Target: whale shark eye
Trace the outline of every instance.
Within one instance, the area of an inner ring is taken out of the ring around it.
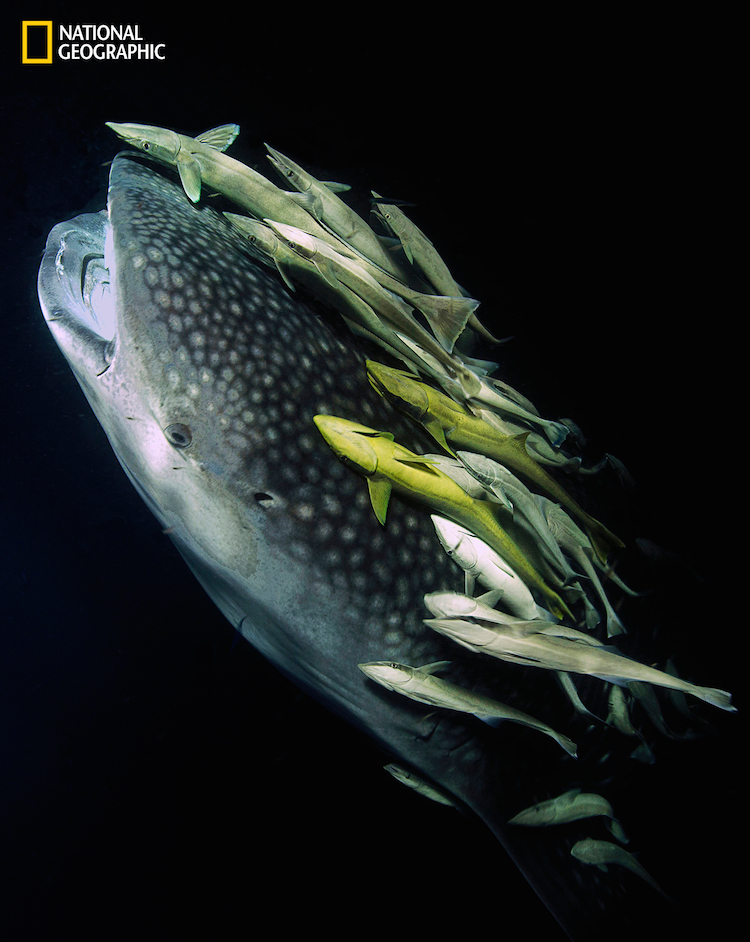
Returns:
[[[164,433],[167,439],[174,447],[181,448],[186,448],[192,443],[192,433],[190,427],[184,424],[176,423],[168,426],[164,429]]]
[[[261,492],[259,492],[254,495],[255,500],[262,506],[266,505],[273,501],[273,497],[271,495]]]

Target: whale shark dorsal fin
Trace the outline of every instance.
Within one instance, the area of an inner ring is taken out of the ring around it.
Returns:
[[[240,130],[239,125],[235,124],[227,124],[206,131],[196,137],[197,141],[223,153],[230,145],[231,145],[238,135]]]

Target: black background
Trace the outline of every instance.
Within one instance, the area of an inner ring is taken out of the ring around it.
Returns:
[[[64,927],[81,938],[176,937],[190,930],[217,939],[257,930],[270,915],[279,932],[474,931],[489,919],[499,933],[521,912],[529,933],[563,934],[481,827],[412,795],[388,778],[370,745],[302,696],[241,641],[208,601],[125,478],[40,315],[34,280],[48,230],[61,219],[104,206],[108,162],[120,149],[105,120],[158,124],[191,134],[235,120],[243,128],[230,153],[264,170],[263,140],[327,178],[352,184],[363,212],[370,189],[415,203],[413,215],[476,298],[489,327],[515,339],[501,350],[501,375],[526,391],[546,415],[571,416],[588,432],[594,452],[612,451],[628,465],[638,489],[600,514],[674,551],[703,581],[672,578],[674,628],[696,681],[732,689],[741,707],[746,600],[737,547],[745,526],[744,480],[740,306],[728,288],[736,261],[739,111],[730,23],[546,19],[520,27],[501,16],[424,14],[402,23],[396,9],[244,11],[224,20],[181,9],[170,17],[67,7],[64,15],[27,6],[2,14],[2,184],[0,353],[4,433],[0,459],[0,724],[0,892],[7,939],[43,939]],[[698,743],[665,744],[643,803],[644,864],[687,906],[696,932],[730,925],[739,903],[735,858],[746,790],[737,773],[741,718],[706,710],[718,734]],[[36,17],[63,22],[139,22],[145,41],[166,43],[166,62],[20,64],[20,20]]]

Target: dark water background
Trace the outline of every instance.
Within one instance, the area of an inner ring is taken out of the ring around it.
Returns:
[[[120,15],[67,13],[55,22],[140,22],[146,40],[166,42],[167,62],[20,64],[20,20],[36,11],[2,14],[3,224],[1,228],[3,443],[0,460],[0,893],[7,939],[49,939],[63,927],[80,938],[177,937],[192,929],[207,938],[230,938],[238,921],[250,935],[270,913],[278,931],[356,935],[362,931],[473,931],[490,919],[499,933],[521,911],[530,937],[562,938],[561,931],[482,827],[416,797],[389,779],[370,745],[300,694],[235,635],[200,589],[124,476],[40,315],[34,280],[48,230],[61,219],[103,207],[108,162],[120,149],[105,120],[157,123],[192,134],[234,120],[243,128],[231,154],[264,169],[263,140],[329,179],[351,183],[363,202],[371,189],[416,203],[413,215],[475,298],[489,327],[515,340],[501,349],[501,372],[552,417],[572,416],[590,437],[593,454],[609,450],[624,461],[638,483],[633,496],[610,488],[599,516],[678,553],[685,565],[661,572],[667,638],[678,638],[683,672],[701,683],[729,688],[743,706],[745,602],[736,546],[745,526],[740,449],[746,433],[735,400],[738,306],[725,291],[735,256],[732,239],[738,183],[731,52],[722,34],[670,25],[540,23],[522,32],[505,23],[431,18],[417,27],[356,15],[339,36],[323,14],[287,21],[249,10],[240,23],[139,16],[124,6]],[[682,916],[695,931],[721,931],[739,908],[735,847],[744,819],[745,782],[739,780],[743,719],[706,708],[717,735],[691,744],[662,741],[649,788],[632,801],[643,864],[686,906]]]

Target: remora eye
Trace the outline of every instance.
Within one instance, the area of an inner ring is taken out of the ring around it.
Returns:
[[[190,427],[184,424],[176,423],[168,426],[164,429],[164,433],[168,441],[174,446],[178,448],[186,448],[192,443],[192,433]]]

